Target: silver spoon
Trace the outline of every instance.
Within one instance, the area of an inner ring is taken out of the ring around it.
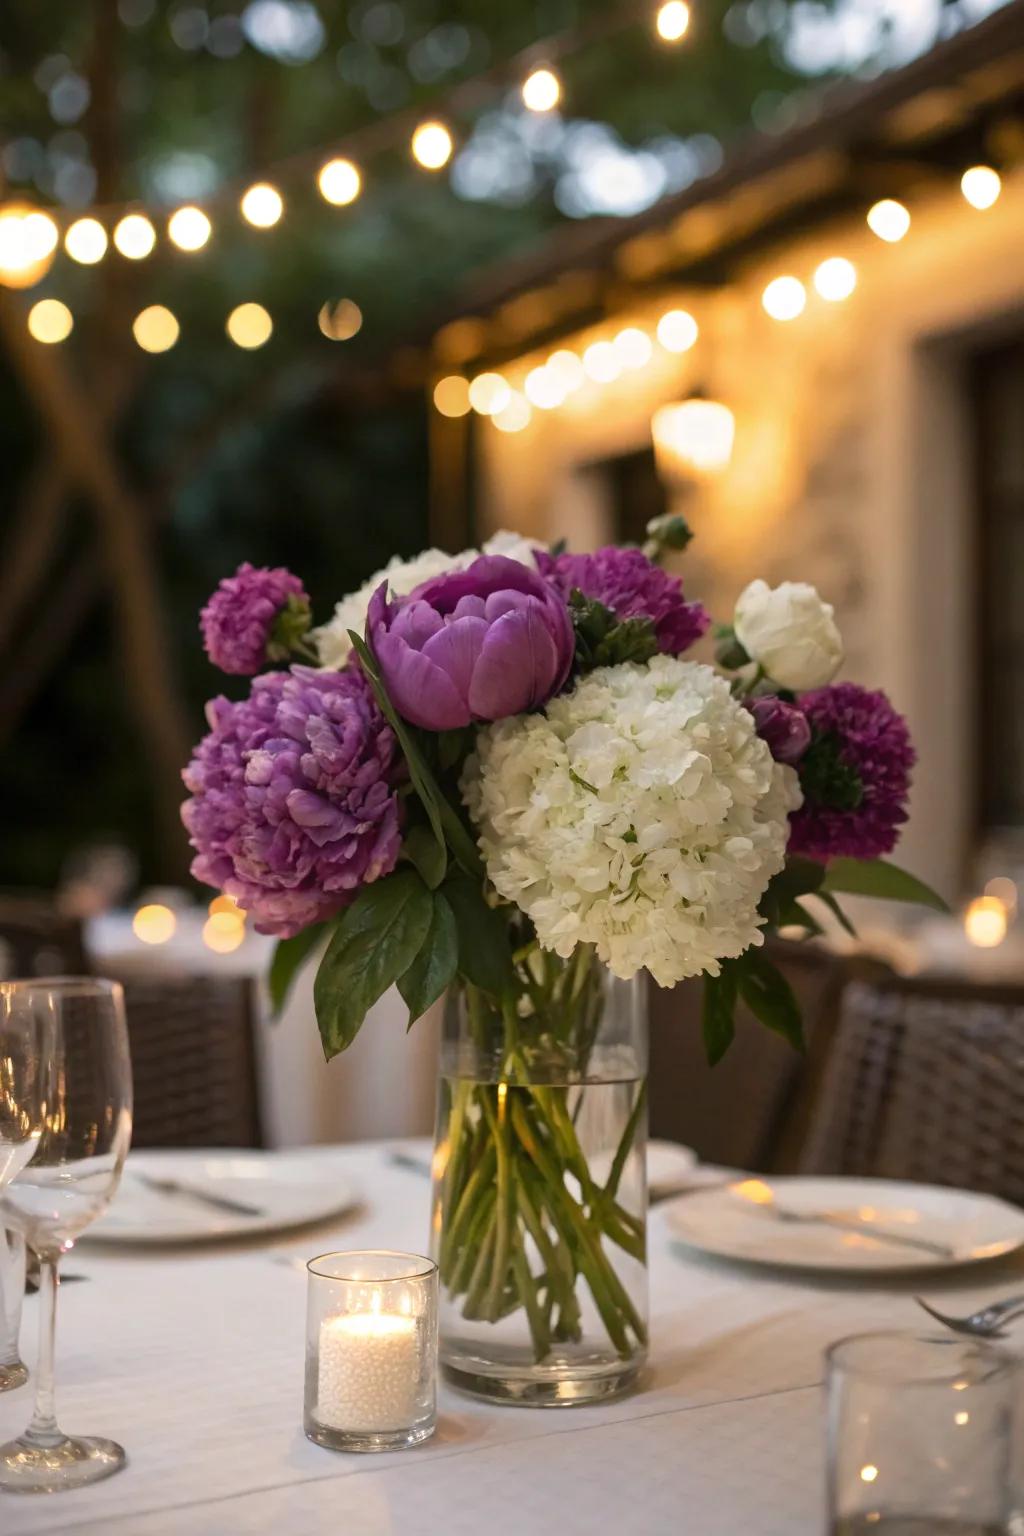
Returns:
[[[938,1311],[918,1296],[914,1298],[918,1305],[934,1319],[955,1332],[970,1336],[984,1338],[1001,1338],[1006,1336],[1003,1326],[1024,1313],[1024,1295],[1018,1295],[989,1305],[965,1317],[955,1317]]]

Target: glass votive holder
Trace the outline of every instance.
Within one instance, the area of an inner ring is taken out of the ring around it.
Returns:
[[[1021,1360],[988,1343],[949,1335],[879,1332],[842,1339],[826,1353],[828,1528],[832,1536],[902,1536],[911,1532],[962,1535],[1009,1532],[1017,1503],[1015,1466],[1017,1433],[1021,1415],[1022,1367]]]
[[[308,1262],[308,1283],[304,1426],[306,1435],[316,1443],[337,1450],[372,1452],[412,1446],[430,1437],[436,1426],[438,1276],[435,1263],[419,1255],[378,1250],[324,1254]]]

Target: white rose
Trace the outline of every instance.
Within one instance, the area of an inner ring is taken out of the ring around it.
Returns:
[[[842,640],[834,620],[834,608],[822,600],[814,587],[805,583],[785,582],[773,589],[759,579],[750,583],[741,594],[736,605],[734,626],[737,637],[750,657],[757,662],[772,681],[785,688],[802,691],[822,686],[833,678],[843,660]]]

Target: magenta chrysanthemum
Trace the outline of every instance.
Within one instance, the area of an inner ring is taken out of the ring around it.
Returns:
[[[194,878],[225,891],[253,916],[258,931],[286,937],[337,914],[365,884],[393,870],[400,846],[399,811],[394,785],[403,772],[395,738],[379,710],[363,673],[352,668],[336,673],[296,666],[287,672],[271,672],[255,679],[249,696],[237,704],[219,696],[206,707],[211,731],[199,744],[183,778],[192,798],[183,803],[182,817],[197,855],[191,866]]]
[[[646,618],[652,622],[659,651],[671,655],[680,655],[705,633],[711,620],[701,604],[685,602],[680,579],[668,574],[636,548],[606,547],[592,554],[577,555],[566,553],[555,556],[539,550],[535,556],[537,566],[546,579],[553,582],[567,599],[574,588],[613,611],[619,619]]]
[[[916,756],[904,719],[894,710],[884,692],[873,692],[851,683],[841,683],[803,694],[798,702],[812,729],[811,743],[797,766],[805,803],[792,817],[788,851],[822,860],[839,856],[874,859],[892,851],[906,817],[911,774]]]
[[[247,562],[240,565],[234,576],[222,580],[201,612],[200,625],[207,654],[214,664],[227,673],[253,676],[270,660],[284,660],[284,655],[267,654],[276,619],[292,598],[308,609],[308,597],[300,580],[285,568],[256,568]]]

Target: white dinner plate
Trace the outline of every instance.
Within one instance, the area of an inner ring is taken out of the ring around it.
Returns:
[[[320,1221],[350,1208],[356,1202],[352,1186],[328,1161],[313,1154],[247,1151],[136,1151],[129,1155],[118,1191],[107,1211],[82,1235],[81,1241],[142,1244],[167,1244],[271,1233]],[[260,1214],[246,1215],[219,1209],[190,1194],[162,1192],[142,1181],[141,1174],[177,1181],[190,1189],[235,1200],[259,1209]]]
[[[933,1271],[997,1258],[1024,1246],[1024,1213],[996,1198],[948,1188],[876,1179],[780,1177],[751,1178],[686,1196],[665,1208],[672,1234],[687,1245],[715,1257],[786,1268],[847,1273]],[[830,1213],[850,1225],[851,1231],[827,1224],[785,1222],[773,1213],[773,1202],[782,1210],[804,1213]],[[894,1241],[899,1237],[938,1244],[949,1250],[948,1256]],[[874,1234],[870,1228],[884,1229],[885,1239]]]

